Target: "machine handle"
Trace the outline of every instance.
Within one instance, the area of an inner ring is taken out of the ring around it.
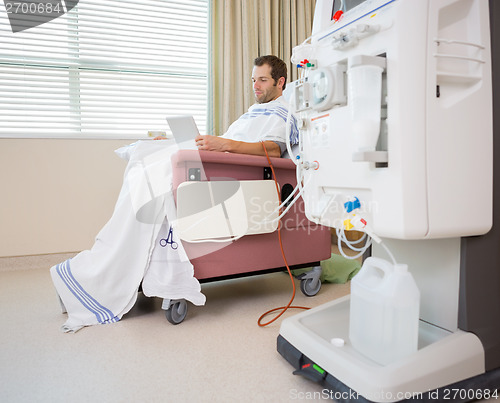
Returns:
[[[485,63],[485,61],[481,59],[468,57],[458,55],[450,54],[435,54],[432,56],[437,57],[446,58],[462,60],[476,62],[481,63]]]
[[[480,49],[484,49],[486,48],[482,45],[477,43],[464,41],[447,39],[441,38],[435,38],[434,41],[435,42],[439,45],[440,43],[455,44],[476,47]]]

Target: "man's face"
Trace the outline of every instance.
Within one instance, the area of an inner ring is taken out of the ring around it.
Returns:
[[[253,68],[252,75],[253,87],[255,98],[258,103],[266,103],[271,101],[277,98],[282,95],[282,88],[283,84],[281,83],[282,79],[280,79],[276,84],[271,75],[271,68],[268,64],[264,64],[261,66],[254,66]]]

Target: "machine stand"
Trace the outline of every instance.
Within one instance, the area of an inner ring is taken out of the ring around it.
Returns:
[[[277,351],[296,369],[293,373],[296,375],[302,375],[313,381],[318,383],[326,389],[321,393],[322,397],[329,395],[335,401],[339,403],[357,402],[360,403],[370,403],[374,401],[368,400],[347,386],[332,375],[325,371],[321,372],[314,368],[314,366],[322,370],[312,361],[298,350],[280,335],[277,340]],[[444,401],[455,402],[470,402],[489,398],[493,399],[497,399],[500,393],[495,386],[500,384],[500,368],[444,387],[442,387],[399,401],[416,402],[440,402]]]
[[[486,370],[484,364],[484,351],[483,346],[475,334],[458,330],[451,332],[423,321],[419,323],[419,339],[417,352],[387,365],[378,364],[362,354],[351,345],[349,338],[349,318],[350,296],[345,296],[282,321],[277,347],[278,351],[295,369],[294,374],[302,375],[324,386],[330,397],[338,402],[358,401],[391,402],[408,400],[413,401],[452,401],[465,402],[499,397],[497,389],[500,384],[500,368]]]

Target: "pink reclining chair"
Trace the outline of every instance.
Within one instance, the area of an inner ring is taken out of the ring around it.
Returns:
[[[208,243],[182,243],[194,268],[194,275],[201,283],[211,281],[286,270],[279,243],[278,230],[271,233],[247,235],[218,250]],[[290,269],[295,269],[313,266],[312,270],[298,277],[301,281],[300,286],[302,292],[308,296],[316,295],[321,287],[320,277],[321,273],[320,261],[331,257],[331,240],[329,228],[311,222],[305,217],[303,201],[301,197],[282,219],[281,234],[284,252]],[[190,150],[181,150],[172,158],[174,195],[177,201],[176,191],[180,184],[187,181],[253,180],[274,179],[266,157],[238,154]],[[282,202],[296,186],[296,166],[290,159],[280,158],[271,158],[281,193]],[[183,321],[187,312],[187,302],[183,300],[164,300],[163,307],[166,311],[166,318],[175,325]],[[207,253],[203,253],[203,248],[212,249],[217,250]]]

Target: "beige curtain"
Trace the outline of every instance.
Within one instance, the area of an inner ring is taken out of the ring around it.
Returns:
[[[251,78],[254,59],[259,56],[273,54],[283,59],[288,65],[288,83],[297,78],[297,67],[289,65],[293,47],[301,43],[311,35],[314,12],[315,0],[210,0],[210,57],[209,114],[207,132],[216,135],[224,133],[230,124],[246,111],[254,101]]]

